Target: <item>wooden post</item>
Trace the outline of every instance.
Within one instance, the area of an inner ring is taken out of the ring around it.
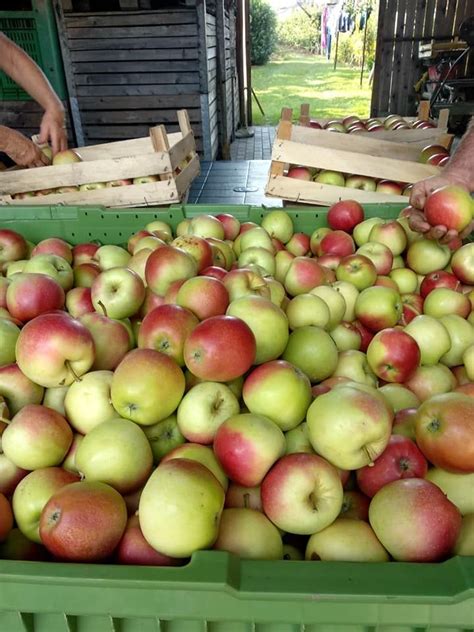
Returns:
[[[227,102],[226,83],[226,60],[225,19],[225,5],[224,0],[216,0],[216,16],[217,62],[217,93],[219,106],[219,115],[218,119],[219,123],[220,149],[220,154],[224,160],[230,159],[230,137],[227,122],[227,110],[228,106]]]
[[[283,108],[282,110],[280,123],[277,129],[276,138],[274,145],[275,148],[279,140],[291,140],[292,120],[292,109],[288,108]],[[270,172],[271,176],[282,176],[285,168],[285,162],[273,160],[271,163]]]
[[[70,55],[67,35],[64,22],[64,16],[61,4],[61,0],[54,0],[54,10],[60,46],[62,57],[67,89],[74,136],[77,147],[85,145],[81,116],[77,98],[76,88]]]
[[[300,125],[307,127],[309,126],[310,117],[309,115],[310,109],[310,105],[307,103],[301,104],[299,121]]]
[[[244,73],[245,49],[243,37],[244,15],[244,0],[237,0],[237,12],[236,33],[237,41],[236,45],[238,85],[239,97],[239,123],[242,128],[247,126],[246,116],[245,93]]]
[[[420,102],[418,110],[418,117],[422,120],[429,120],[430,108],[430,102],[425,100]]]
[[[450,112],[449,108],[444,108],[439,111],[437,126],[439,128],[447,128],[449,119]]]
[[[170,147],[167,134],[166,129],[164,125],[161,125],[150,128],[149,132],[154,151],[157,152],[169,152]],[[171,167],[170,163],[169,173],[165,174],[160,174],[159,177],[160,180],[168,180],[172,178]]]
[[[337,30],[336,39],[335,51],[334,66],[334,70],[336,70],[337,65],[338,49],[339,33],[339,29]]]
[[[244,4],[245,35],[246,62],[247,98],[247,126],[252,126],[252,107],[251,92],[252,88],[251,65],[251,47],[250,24],[250,7],[249,0],[243,0]]]
[[[360,88],[362,88],[363,84],[363,77],[365,61],[366,51],[367,32],[368,26],[368,22],[369,18],[366,11],[366,17],[364,29],[363,49],[362,56],[361,72],[360,79]]]

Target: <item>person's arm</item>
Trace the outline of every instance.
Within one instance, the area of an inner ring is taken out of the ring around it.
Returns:
[[[19,166],[32,167],[44,166],[49,164],[49,160],[45,155],[35,144],[20,133],[7,127],[0,126],[0,150],[6,154]]]
[[[44,113],[41,124],[39,142],[44,143],[50,141],[54,154],[67,148],[67,138],[64,127],[64,108],[41,69],[37,65],[24,51],[0,32],[0,69],[19,85],[44,109]]]
[[[474,119],[472,119],[465,134],[462,139],[456,152],[450,159],[440,175],[433,176],[415,184],[411,192],[410,203],[415,210],[410,217],[410,224],[414,230],[425,233],[429,238],[438,239],[448,242],[457,236],[456,231],[449,231],[443,226],[431,227],[426,220],[422,211],[427,197],[435,190],[443,186],[454,184],[464,187],[470,192],[474,192]],[[472,224],[460,235],[463,237],[469,234],[473,228]]]

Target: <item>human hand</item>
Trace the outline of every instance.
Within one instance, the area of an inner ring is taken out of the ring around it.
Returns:
[[[40,167],[50,164],[50,160],[48,158],[40,149],[37,145],[20,133],[14,130],[8,130],[8,136],[4,151],[17,165],[25,167]]]
[[[40,131],[38,142],[41,144],[49,143],[51,145],[53,156],[60,151],[67,150],[67,137],[64,122],[64,110],[56,107],[45,111],[41,122]]]

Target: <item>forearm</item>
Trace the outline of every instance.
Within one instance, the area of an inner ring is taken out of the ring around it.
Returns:
[[[456,151],[449,161],[447,165],[443,171],[443,175],[448,177],[453,176],[462,181],[472,193],[474,190],[474,117],[470,122],[469,126]]]
[[[11,151],[12,147],[13,137],[12,131],[10,128],[0,125],[0,151],[1,151],[7,154]]]
[[[37,65],[23,50],[0,33],[0,69],[2,70],[19,85],[36,101],[42,106],[44,110],[52,110],[63,111],[63,107],[61,102],[55,93],[46,77],[42,71]]]

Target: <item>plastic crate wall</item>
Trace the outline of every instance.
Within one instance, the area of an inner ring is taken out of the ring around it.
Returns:
[[[36,20],[32,17],[14,18],[2,17],[0,13],[0,31],[18,45],[42,68],[42,62],[41,53],[36,26]],[[0,72],[0,99],[5,101],[10,100],[29,100],[32,98],[3,72]]]

